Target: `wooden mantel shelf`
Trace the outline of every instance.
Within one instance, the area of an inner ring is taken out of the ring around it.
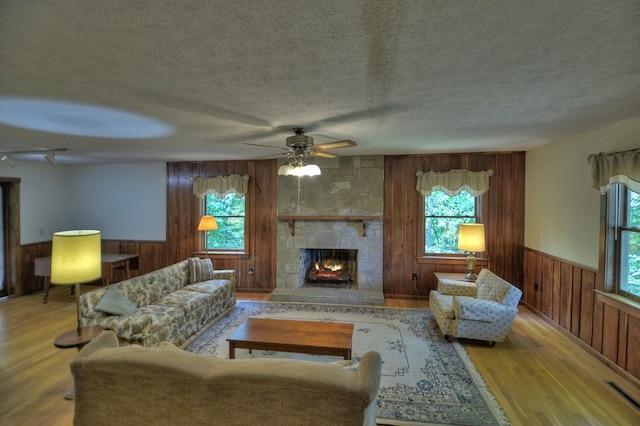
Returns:
[[[292,236],[295,236],[295,222],[300,220],[307,221],[337,221],[360,222],[362,226],[362,236],[366,236],[366,221],[375,220],[382,220],[383,216],[303,216],[297,215],[295,216],[277,216],[277,221],[287,221],[289,224],[289,228]]]

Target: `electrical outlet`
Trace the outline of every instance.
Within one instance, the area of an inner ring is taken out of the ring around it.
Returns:
[[[416,281],[417,279],[417,275],[418,274],[414,273],[412,275],[412,280]]]

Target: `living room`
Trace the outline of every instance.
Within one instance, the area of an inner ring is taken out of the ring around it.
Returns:
[[[235,164],[234,172],[242,172],[247,163],[255,170],[267,169],[255,179],[277,188],[277,179],[298,179],[276,175],[277,162],[271,159],[254,162],[154,163],[52,167],[46,164],[22,162],[19,167],[5,171],[4,176],[20,178],[21,203],[21,270],[28,274],[21,281],[32,285],[23,289],[22,296],[8,302],[27,299],[41,311],[51,307],[40,303],[41,279],[32,275],[33,258],[50,254],[50,240],[39,235],[41,230],[49,234],[56,230],[76,227],[102,229],[104,250],[109,252],[136,253],[140,255],[140,273],[148,272],[193,255],[201,255],[201,232],[196,230],[199,217],[198,200],[192,193],[191,176],[201,176],[206,167],[214,167],[220,171]],[[524,242],[518,249],[582,268],[581,276],[597,270],[598,249],[593,242],[570,244],[567,240],[584,241],[587,228],[596,242],[599,231],[599,193],[590,186],[590,167],[586,160],[590,153],[632,149],[640,124],[640,119],[630,119],[526,152],[526,167],[519,166],[525,177],[519,188],[525,187],[524,218],[533,218],[522,226]],[[264,240],[272,245],[274,238],[257,238],[247,254],[210,254],[218,268],[238,270],[238,293],[250,299],[264,299],[276,286],[270,251],[260,252],[257,240]],[[404,284],[404,276],[397,282],[384,280],[384,289],[395,289],[388,302],[402,304],[402,298],[424,304],[429,288],[436,288],[429,271],[462,271],[465,267],[464,258],[421,271],[416,252],[402,255],[409,269],[403,274],[418,273],[420,286],[416,288]],[[631,340],[623,357],[610,359],[598,351],[608,350],[601,342],[597,348],[582,340],[585,333],[570,326],[564,330],[560,321],[536,308],[535,294],[526,296],[521,303],[561,332],[561,337],[600,361],[604,366],[609,365],[632,382],[638,380],[615,363],[625,357],[628,367],[636,368]],[[489,158],[498,180],[502,173],[498,166],[513,158],[524,159],[525,153],[501,154],[461,154],[409,157],[396,156],[385,158],[385,162],[405,163],[418,157],[424,163],[434,158],[442,164],[446,158],[459,163],[463,158]],[[263,197],[271,197],[262,185],[261,199],[254,204],[266,206],[271,218],[262,220],[264,233],[276,232],[275,207]],[[521,264],[502,270],[504,275],[516,273],[513,283],[524,289],[524,258]],[[180,232],[180,225],[191,229],[180,244],[170,244],[174,234]],[[602,322],[598,326],[590,319],[592,329],[606,335],[609,322]],[[407,183],[406,197],[420,198],[414,186]],[[503,267],[493,253],[490,259],[492,269]],[[573,217],[581,226],[560,222],[565,217]],[[401,173],[403,179],[415,178],[415,170]],[[172,206],[183,214],[171,216],[171,207],[163,211],[162,206]],[[29,208],[43,202],[49,205],[48,209]],[[571,286],[573,282],[560,281],[560,286]],[[67,306],[67,317],[72,317],[73,310]],[[514,176],[514,167],[508,167],[509,176]],[[384,217],[394,212],[385,208]],[[131,232],[132,239],[119,233]],[[579,319],[586,314],[574,311]],[[394,267],[403,268],[402,264],[393,263]],[[252,268],[256,278],[247,273]],[[180,186],[186,195],[179,196]],[[499,204],[506,202],[498,195]],[[633,322],[633,313],[627,321]],[[488,234],[488,247],[492,244]]]
[[[605,422],[611,415],[621,424],[634,424],[638,409],[604,382],[622,383],[626,392],[637,399],[640,393],[640,308],[636,302],[612,296],[605,288],[601,265],[601,193],[593,188],[589,155],[638,149],[640,121],[634,18],[638,5],[627,3],[563,6],[560,11],[549,3],[534,21],[533,13],[505,5],[481,5],[465,11],[463,18],[454,13],[460,5],[411,12],[408,5],[394,5],[387,15],[379,2],[361,14],[335,13],[335,27],[312,18],[314,8],[333,7],[310,4],[306,10],[280,10],[281,14],[264,21],[291,26],[291,12],[310,32],[326,34],[321,49],[299,33],[296,54],[279,44],[282,32],[262,33],[267,24],[259,21],[257,34],[270,35],[250,48],[235,42],[242,33],[253,34],[248,16],[258,14],[258,6],[243,11],[246,25],[222,26],[227,8],[210,16],[219,16],[215,44],[230,46],[225,55],[202,55],[199,65],[183,65],[200,44],[165,26],[154,41],[142,31],[132,30],[141,41],[134,51],[125,24],[112,41],[97,45],[81,41],[87,34],[109,41],[98,12],[88,24],[65,25],[66,16],[73,16],[74,4],[31,15],[23,6],[9,5],[0,26],[14,35],[0,52],[30,52],[0,66],[0,80],[10,82],[0,91],[0,101],[17,96],[84,101],[85,104],[117,105],[172,124],[176,134],[156,136],[154,139],[95,136],[85,139],[77,134],[46,132],[0,123],[0,149],[6,256],[0,313],[4,348],[2,394],[24,401],[13,407],[1,406],[0,414],[18,422],[69,424],[73,403],[64,406],[59,395],[72,383],[67,369],[75,351],[54,349],[53,339],[74,324],[75,305],[66,288],[53,286],[49,304],[42,304],[43,278],[34,273],[34,260],[51,254],[52,233],[68,229],[100,229],[103,253],[133,253],[140,257],[136,277],[194,256],[205,257],[204,234],[197,230],[203,202],[193,194],[193,178],[248,174],[246,245],[242,251],[209,251],[215,268],[236,270],[238,300],[268,300],[274,290],[289,287],[292,253],[315,215],[332,229],[346,229],[359,242],[367,238],[367,251],[373,254],[361,264],[370,268],[360,287],[381,293],[386,307],[427,309],[429,292],[438,286],[434,272],[466,272],[465,257],[425,256],[423,198],[416,190],[416,172],[448,172],[451,169],[492,172],[489,191],[481,197],[481,220],[486,225],[486,251],[478,255],[478,267],[487,267],[523,291],[520,310],[507,341],[492,348],[477,342],[462,343],[514,424]],[[286,159],[276,155],[293,124],[309,125],[316,142],[352,137],[358,145],[335,151],[337,158],[313,158],[324,172],[319,176],[292,177],[277,174]],[[531,52],[539,61],[529,61],[507,34],[520,34],[518,40],[536,38],[545,42]],[[368,205],[333,196],[348,187],[366,186]],[[209,28],[198,7],[186,12],[195,29]],[[52,372],[31,399],[32,374]],[[55,17],[55,37],[48,35],[49,25],[36,25],[39,14]],[[558,50],[540,22],[545,20],[566,45]],[[337,27],[358,29],[365,36],[337,35]],[[405,39],[441,40],[409,49]],[[527,396],[526,384],[513,384],[523,376],[539,393]],[[313,194],[327,195],[321,207],[312,204]],[[578,30],[589,26],[601,29],[588,37]],[[501,38],[486,33],[485,28],[503,28]],[[613,39],[595,43],[593,34],[609,34]],[[64,52],[60,45],[80,45],[74,52]],[[57,160],[50,163],[41,154],[53,152]],[[549,376],[537,369],[548,361]],[[1,103],[0,117],[12,115]],[[623,37],[605,29],[627,30]],[[481,36],[487,45],[467,41]],[[587,395],[576,405],[572,395]],[[431,12],[439,18],[425,26]],[[501,25],[505,15],[515,27]],[[122,8],[137,17],[141,11]]]

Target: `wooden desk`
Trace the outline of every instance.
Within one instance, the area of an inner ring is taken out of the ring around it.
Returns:
[[[119,269],[124,270],[126,279],[130,279],[130,269],[139,270],[139,256],[136,254],[106,254],[102,253],[102,277],[103,285],[110,285],[113,281],[113,271]],[[50,285],[51,257],[44,257],[36,258],[34,262],[34,276],[44,276],[44,284],[43,303],[46,304]]]
[[[235,349],[240,348],[302,353],[308,354],[342,356],[347,360],[351,360],[353,324],[332,322],[308,321],[256,318],[249,318],[227,338],[229,345],[229,359],[235,359]]]

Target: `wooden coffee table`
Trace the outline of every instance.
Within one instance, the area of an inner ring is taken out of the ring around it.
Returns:
[[[351,360],[353,324],[328,322],[290,320],[259,318],[249,318],[227,339],[229,343],[229,359],[235,358],[235,348],[256,349],[322,355],[342,356],[346,360]]]

